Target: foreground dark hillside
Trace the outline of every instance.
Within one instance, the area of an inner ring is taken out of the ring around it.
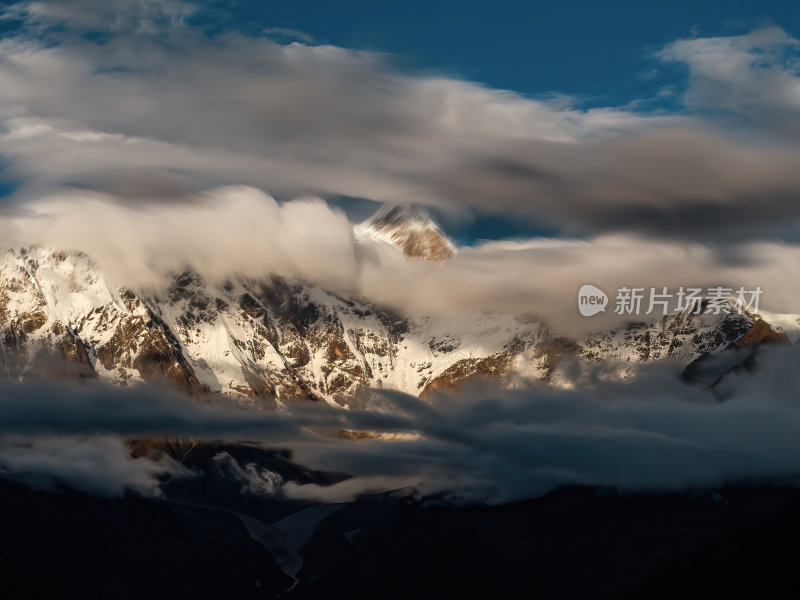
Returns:
[[[68,491],[58,494],[36,491],[16,483],[0,481],[0,598],[469,598],[706,598],[759,597],[795,597],[800,591],[794,568],[800,555],[796,542],[800,534],[800,492],[785,488],[726,489],[717,493],[691,496],[621,495],[588,489],[563,489],[537,500],[496,507],[454,507],[416,501],[399,494],[365,497],[350,503],[321,508],[305,503],[235,493],[209,476],[167,487],[167,499],[99,499]],[[288,465],[279,454],[265,459],[291,479],[318,478]],[[297,582],[283,568],[296,564]],[[792,594],[780,596],[767,592],[781,589]],[[275,541],[294,530],[282,545]],[[309,527],[299,536],[305,518]],[[190,491],[198,501],[186,501]]]

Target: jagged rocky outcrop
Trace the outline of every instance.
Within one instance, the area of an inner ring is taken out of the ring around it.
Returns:
[[[507,365],[525,348],[539,343],[547,334],[539,324],[511,316],[460,317],[407,319],[361,301],[341,298],[312,285],[273,278],[261,281],[238,278],[212,285],[191,272],[180,273],[163,293],[146,293],[108,286],[96,265],[86,255],[61,253],[42,248],[28,248],[0,254],[0,335],[0,368],[11,377],[51,376],[51,371],[43,357],[53,355],[70,371],[124,385],[139,381],[166,380],[191,394],[220,393],[264,407],[297,400],[324,400],[341,403],[356,396],[360,390],[382,386],[418,394],[456,366],[500,354]]]
[[[356,234],[368,239],[384,241],[401,249],[406,257],[440,262],[448,260],[454,255],[455,248],[424,207],[416,206],[387,206],[363,223],[356,227]]]

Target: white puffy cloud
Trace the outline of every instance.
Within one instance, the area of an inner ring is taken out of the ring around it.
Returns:
[[[173,275],[189,268],[215,286],[236,275],[263,279],[272,274],[313,283],[340,295],[359,298],[412,315],[494,312],[535,315],[561,334],[579,335],[620,326],[630,317],[613,314],[614,294],[619,287],[664,288],[725,286],[730,288],[763,289],[759,308],[780,312],[797,312],[800,284],[785,276],[800,260],[800,247],[775,241],[752,242],[720,247],[696,242],[657,240],[631,235],[604,235],[589,240],[544,238],[532,240],[490,242],[460,249],[447,264],[408,260],[396,247],[380,242],[354,239],[352,226],[344,214],[311,197],[278,204],[273,198],[252,187],[220,188],[167,203],[132,203],[102,194],[79,191],[57,194],[27,204],[25,213],[0,218],[0,230],[7,245],[38,244],[85,252],[97,262],[108,284],[125,286],[145,293],[165,287]],[[578,316],[576,294],[583,283],[594,283],[611,296],[612,302],[606,314],[587,319]]]
[[[273,198],[254,188],[231,187],[213,190],[179,203],[124,204],[102,194],[75,192],[46,198],[26,205],[26,215],[0,221],[7,226],[7,242],[41,244],[72,251],[83,251],[93,258],[114,284],[132,287],[159,285],[168,276],[191,267],[218,283],[234,274],[257,277],[273,274],[302,279],[346,292],[356,290],[357,266],[352,226],[345,216],[318,199],[301,199],[279,205]]]

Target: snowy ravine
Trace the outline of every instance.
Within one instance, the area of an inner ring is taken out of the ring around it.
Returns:
[[[775,329],[746,315],[675,315],[649,325],[635,323],[622,330],[575,340],[556,335],[532,317],[492,314],[405,318],[357,299],[342,298],[307,283],[278,279],[254,280],[233,277],[220,285],[210,285],[189,271],[175,276],[166,293],[150,294],[109,285],[88,256],[42,248],[21,248],[0,253],[0,370],[12,377],[94,377],[120,384],[165,380],[194,395],[222,394],[266,409],[297,400],[322,400],[337,404],[358,403],[369,388],[383,387],[423,396],[439,388],[453,389],[476,374],[497,377],[510,387],[527,378],[567,385],[575,366],[607,363],[623,372],[627,365],[674,355],[688,362],[703,354],[720,350],[766,327],[768,335],[796,337],[797,317],[774,314]],[[375,219],[356,228],[356,236],[392,243],[411,259],[447,260],[455,249],[424,214],[384,211]]]

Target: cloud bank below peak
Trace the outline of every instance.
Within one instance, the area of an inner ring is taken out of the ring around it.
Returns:
[[[796,394],[797,346],[762,347],[756,369],[732,373],[716,389],[725,402],[707,388],[682,382],[678,376],[682,365],[663,361],[639,367],[634,378],[624,382],[599,379],[568,390],[540,384],[508,390],[482,383],[453,396],[441,393],[431,404],[398,392],[377,389],[365,410],[342,411],[319,403],[293,404],[286,413],[272,413],[194,404],[187,399],[145,386],[111,392],[100,384],[68,387],[35,382],[24,385],[0,381],[0,477],[18,479],[37,486],[63,484],[95,494],[120,495],[130,488],[157,495],[161,477],[189,475],[175,463],[131,458],[120,441],[126,437],[172,435],[208,440],[248,440],[292,450],[292,461],[305,467],[349,474],[352,478],[332,486],[288,484],[275,493],[339,503],[362,493],[408,488],[424,496],[438,496],[455,503],[504,503],[540,496],[564,485],[600,486],[625,491],[681,492],[755,481],[798,483],[800,407]],[[412,435],[349,440],[335,434],[342,429]]]

